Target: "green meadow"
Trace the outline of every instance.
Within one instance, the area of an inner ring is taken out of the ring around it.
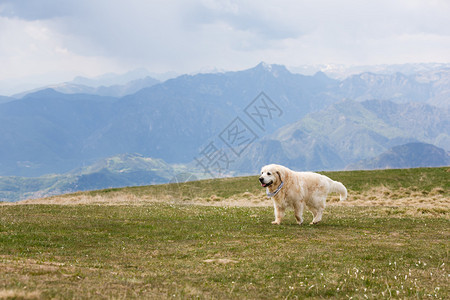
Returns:
[[[448,207],[450,174],[447,168],[344,172],[326,172],[329,176],[344,183],[349,189],[349,201],[342,205],[331,199],[322,222],[317,225],[297,225],[291,210],[279,226],[269,224],[273,219],[273,210],[267,203],[255,177],[230,178],[177,184],[94,191],[0,206],[0,299],[184,299],[188,298],[213,299],[384,299],[388,298],[445,299],[450,298],[449,283],[450,220]],[[221,205],[231,199],[240,199],[236,204],[252,201],[252,205]],[[305,224],[311,221],[311,214],[305,213]],[[77,198],[84,198],[83,203],[75,204]],[[62,204],[62,198],[74,202]],[[407,199],[412,199],[415,205],[409,205]],[[127,204],[125,199],[133,199],[133,203]],[[368,205],[360,205],[366,198]],[[114,204],[114,198],[123,200]]]

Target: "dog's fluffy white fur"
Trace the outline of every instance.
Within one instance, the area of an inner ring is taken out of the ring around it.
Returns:
[[[300,226],[303,222],[303,211],[305,206],[311,211],[314,217],[311,224],[315,224],[321,221],[323,212],[326,205],[326,199],[328,194],[334,192],[339,193],[341,202],[347,198],[347,190],[343,184],[333,180],[326,176],[311,172],[296,172],[280,165],[271,164],[264,166],[261,170],[261,174],[259,178],[262,186],[267,188],[267,193],[274,193],[283,181],[283,186],[273,197],[275,220],[271,224],[280,224],[285,213],[285,209],[291,205],[294,209],[297,222]]]

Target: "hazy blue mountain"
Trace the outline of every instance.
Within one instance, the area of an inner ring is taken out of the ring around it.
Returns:
[[[182,165],[172,166],[159,159],[154,159],[135,154],[124,154],[99,160],[93,164],[76,170],[72,172],[63,174],[47,175],[36,177],[0,176],[0,201],[16,201],[24,199],[43,197],[71,192],[140,185],[167,183],[178,174],[181,172],[186,172],[186,168]]]
[[[333,81],[324,76],[309,77],[291,74],[282,66],[269,66],[261,64],[247,71],[212,74],[185,75],[165,82],[121,99],[116,106],[117,112],[108,126],[95,133],[87,143],[87,149],[99,149],[101,153],[115,154],[108,152],[115,148],[117,153],[137,152],[152,157],[159,157],[171,163],[180,162],[189,162],[198,154],[200,146],[210,139],[214,139],[236,116],[243,116],[245,107],[250,104],[262,90],[279,106],[283,113],[283,118],[275,118],[266,124],[265,130],[260,130],[258,134],[266,134],[287,123],[296,120],[311,111],[320,109],[336,100],[323,92]],[[247,119],[248,123],[255,131],[259,129]],[[124,142],[118,145],[117,138]]]
[[[321,109],[337,100],[328,90],[336,87],[337,82],[320,73],[315,76],[303,76],[290,73],[284,66],[262,64],[245,71],[210,74],[185,75],[141,90],[134,94],[120,98],[105,97],[83,94],[64,94],[48,89],[27,95],[23,99],[0,105],[0,124],[2,132],[0,136],[0,175],[35,176],[51,173],[61,173],[102,158],[123,153],[140,153],[146,156],[161,158],[170,163],[184,163],[192,161],[202,147],[208,140],[213,139],[236,117],[245,117],[244,110],[263,90],[280,109],[284,117],[276,118],[266,123],[264,128],[258,128],[249,118],[245,120],[259,136],[272,132],[279,127],[294,121],[312,111]]]
[[[150,72],[143,68],[141,68],[122,74],[108,73],[94,78],[90,78],[79,76],[75,78],[71,81],[62,83],[49,85],[28,90],[24,89],[20,92],[16,93],[11,97],[18,99],[22,98],[27,95],[46,89],[53,89],[58,92],[70,94],[90,94],[104,96],[122,97],[122,96],[133,93],[141,89],[158,83],[160,80],[154,78]]]
[[[139,68],[134,70],[127,72],[123,74],[118,74],[112,73],[104,74],[94,78],[90,78],[79,76],[74,79],[71,83],[76,84],[93,87],[107,86],[120,85],[125,85],[132,81],[141,79],[152,75],[150,72],[144,68]]]
[[[346,169],[352,170],[373,169],[400,168],[425,167],[433,167],[446,166],[450,165],[450,153],[433,145],[422,143],[410,143],[408,144],[400,145],[392,148],[375,157],[363,160],[353,164],[348,165]]]
[[[48,89],[52,89],[58,92],[65,94],[88,94],[101,96],[118,97],[122,97],[131,94],[135,93],[140,90],[144,88],[150,87],[161,82],[151,77],[144,77],[146,78],[138,79],[134,80],[122,85],[102,86],[96,87],[68,82],[56,85],[52,85],[47,87],[35,89],[35,90],[23,92],[19,94],[14,95],[13,97],[19,99],[25,97],[26,95],[35,93],[42,90]]]
[[[424,71],[416,74],[415,77],[418,82],[429,84],[431,88],[430,99],[426,102],[430,104],[441,107],[450,107],[450,66],[445,67],[447,68],[442,68],[434,70]]]
[[[285,164],[297,169],[308,170],[326,170],[341,169],[351,163],[376,156],[394,146],[417,141],[439,145],[446,150],[450,150],[450,114],[448,109],[442,109],[420,103],[408,103],[400,104],[389,101],[381,101],[377,100],[358,102],[346,100],[332,105],[323,110],[309,114],[299,121],[281,128],[271,135],[253,144],[245,155],[237,164],[236,168],[243,172],[255,172],[262,165],[269,162]]]
[[[0,104],[10,102],[15,100],[14,98],[5,96],[0,96]]]
[[[103,126],[109,120],[112,110],[112,105],[117,99],[90,95],[68,95],[59,93],[51,89],[47,89],[27,96],[22,99],[6,103],[0,105],[0,175],[35,176],[51,173],[63,173],[79,166],[91,157],[84,155],[84,141],[90,136],[92,132]],[[96,159],[103,157],[99,155]]]
[[[402,103],[403,102],[426,102],[430,96],[431,90],[431,86],[427,83],[418,83],[413,76],[406,76],[401,73],[389,74],[361,73],[363,74],[354,75],[342,81],[340,85],[340,91],[346,98],[358,101],[377,99],[389,100]]]
[[[46,175],[39,177],[29,177],[7,176],[0,176],[0,201],[13,202],[26,199],[37,198],[72,192],[73,190],[65,188],[66,186],[72,184],[76,178],[71,175],[54,175]]]
[[[448,150],[450,142],[448,105],[446,101],[448,93],[448,70],[444,68],[406,76],[401,74],[380,75],[367,73],[350,77],[343,81],[331,79],[321,72],[311,76],[292,74],[284,66],[261,64],[244,71],[207,74],[185,75],[141,89],[135,93],[120,98],[83,94],[65,94],[49,89],[26,95],[23,99],[0,104],[0,175],[35,176],[51,173],[64,173],[108,157],[126,153],[140,153],[146,157],[160,158],[171,164],[192,162],[208,142],[219,140],[219,136],[238,117],[252,130],[257,138],[248,151],[249,155],[236,165],[239,171],[254,171],[264,162],[274,160],[306,169],[331,169],[344,168],[347,164],[378,155],[393,146],[416,141],[429,143]],[[279,110],[271,112],[253,101],[263,91]],[[273,118],[266,118],[263,127],[253,122],[259,117],[273,113]],[[249,107],[260,113],[252,120],[245,112]],[[425,104],[432,101],[441,104],[441,109]],[[341,101],[352,97],[355,101]],[[380,99],[360,102],[368,98]],[[387,98],[393,101],[381,101]]]
[[[394,64],[388,65],[384,64],[374,65],[358,65],[356,66],[352,65],[330,64],[304,65],[303,66],[291,67],[289,69],[296,73],[311,75],[319,71],[324,72],[328,76],[335,79],[343,80],[353,75],[365,73],[386,74],[392,74],[401,73],[408,76],[411,75],[426,74],[450,68],[450,63],[408,63],[406,64]]]
[[[136,154],[123,154],[100,160],[89,166],[83,168],[70,173],[75,175],[75,180],[66,188],[78,191],[118,187],[156,184],[165,183],[175,176],[177,171],[176,169],[162,160],[149,158]]]
[[[96,88],[95,94],[102,96],[121,97],[135,93],[142,89],[150,87],[156,84],[160,83],[160,81],[149,76],[148,76],[141,79],[137,79],[129,82],[123,85],[101,86]]]
[[[367,72],[350,76],[342,81],[339,86],[339,90],[334,92],[345,98],[360,101],[376,99],[381,100],[390,100],[397,103],[416,102],[426,103],[431,105],[450,108],[450,91],[449,87],[450,81],[450,69],[447,65],[443,67],[435,69],[424,69],[423,71],[407,75],[400,73],[387,74],[371,73]]]

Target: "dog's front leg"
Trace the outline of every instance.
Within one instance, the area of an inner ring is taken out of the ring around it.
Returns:
[[[280,225],[282,219],[284,216],[285,212],[285,208],[283,206],[277,205],[275,202],[274,205],[274,209],[275,221],[272,222],[272,224]]]

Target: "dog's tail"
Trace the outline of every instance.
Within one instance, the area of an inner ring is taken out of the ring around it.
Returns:
[[[330,187],[330,192],[335,192],[339,194],[340,196],[340,201],[344,201],[347,197],[347,190],[345,186],[340,182],[336,181],[332,181]]]

